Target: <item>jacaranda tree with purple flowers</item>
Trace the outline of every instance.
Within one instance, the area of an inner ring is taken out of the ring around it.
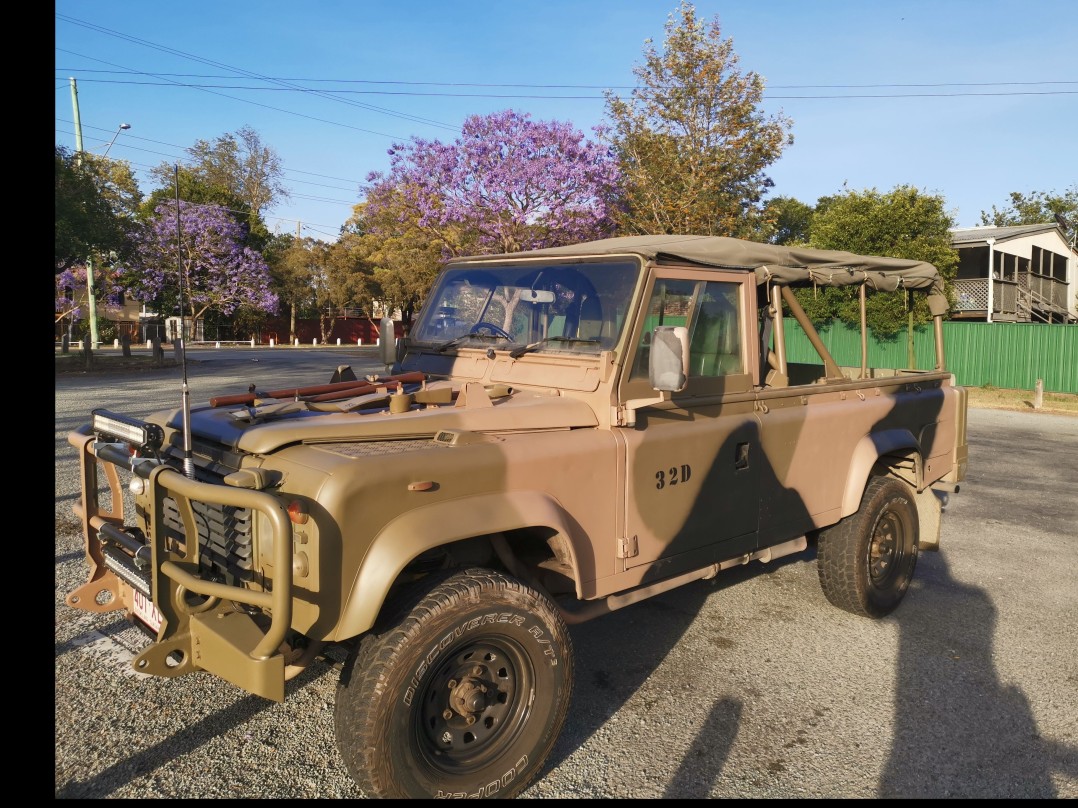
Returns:
[[[604,237],[613,233],[612,205],[619,177],[617,162],[611,148],[589,140],[568,122],[533,121],[528,114],[508,110],[484,116],[473,115],[465,120],[460,137],[450,144],[413,137],[408,144],[395,144],[389,149],[390,167],[389,173],[374,172],[367,176],[365,215],[368,235],[392,237],[394,232],[414,226],[440,243],[444,255],[522,251]],[[389,217],[380,215],[391,208],[396,215]]]
[[[177,228],[177,200],[161,202],[156,208],[154,220],[139,243],[138,260],[128,276],[128,290],[135,298],[151,304],[160,312],[178,311],[181,293],[180,280],[182,268],[182,298],[186,314],[196,321],[211,310],[228,315],[244,304],[273,314],[277,307],[277,296],[270,292],[270,271],[261,254],[243,246],[245,231],[226,210],[218,206],[179,202],[180,220]]]
[[[56,276],[55,313],[55,323],[67,318],[80,319],[84,314],[83,307],[87,301],[84,293],[80,296],[78,292],[86,289],[87,277],[85,263],[64,270]],[[95,289],[96,293],[95,297],[100,298],[97,306],[105,305],[104,311],[113,314],[119,313],[123,300],[123,267],[119,263],[96,270]],[[98,315],[102,315],[102,309],[98,308]]]

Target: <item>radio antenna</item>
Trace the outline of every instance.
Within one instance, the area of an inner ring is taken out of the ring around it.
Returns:
[[[188,383],[186,353],[185,298],[184,297],[185,275],[182,258],[181,241],[180,193],[178,175],[178,164],[174,164],[174,181],[176,197],[176,220],[177,242],[176,246],[180,313],[180,354],[182,370],[182,416],[183,438],[183,466],[185,475],[191,479],[195,479],[195,473],[192,450],[190,395]]]

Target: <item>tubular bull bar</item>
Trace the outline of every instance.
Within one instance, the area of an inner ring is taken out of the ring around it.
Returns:
[[[100,612],[132,607],[123,601],[123,585],[142,591],[163,615],[156,642],[139,654],[131,664],[141,673],[170,677],[206,670],[250,692],[277,701],[284,701],[285,661],[282,647],[291,622],[293,578],[291,522],[286,508],[273,494],[194,480],[173,468],[149,459],[130,456],[124,444],[99,442],[88,424],[68,434],[68,442],[79,452],[81,497],[72,509],[81,522],[85,552],[90,570],[88,581],[67,595],[66,603],[73,608]],[[269,591],[206,580],[199,576],[199,535],[192,501],[250,509],[264,516],[271,530],[259,539],[272,541],[273,582]],[[152,509],[147,539],[125,526],[123,492],[117,468],[121,466],[146,480]],[[165,500],[171,498],[183,524],[184,545],[166,546],[163,516]],[[131,555],[130,563],[118,575],[106,552],[106,545]],[[102,508],[98,481],[99,462],[111,494],[111,509]],[[234,603],[256,608],[269,617],[268,626],[234,607]],[[141,583],[130,571],[142,569]],[[188,600],[191,595],[199,597],[197,604]]]

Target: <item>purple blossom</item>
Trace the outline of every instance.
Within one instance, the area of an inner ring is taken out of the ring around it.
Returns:
[[[55,310],[58,315],[80,319],[83,315],[82,306],[76,304],[75,298],[85,296],[87,275],[85,265],[79,264],[63,271],[56,276]],[[95,299],[100,299],[105,307],[105,311],[115,313],[119,311],[122,304],[124,288],[120,281],[122,269],[117,266],[95,269]]]
[[[137,299],[149,302],[168,292],[174,295],[180,292],[180,267],[184,274],[182,291],[188,311],[198,317],[211,308],[228,315],[244,304],[273,313],[277,307],[277,296],[270,292],[270,270],[261,254],[243,246],[244,230],[223,207],[180,202],[180,249],[177,250],[176,201],[167,201],[156,207],[156,219],[140,240],[137,266],[132,268],[135,280],[130,292]]]
[[[481,249],[507,252],[552,246],[607,236],[613,233],[612,204],[620,173],[613,149],[588,140],[568,122],[533,122],[529,115],[508,110],[485,116],[470,116],[464,123],[461,136],[452,144],[412,137],[409,144],[394,144],[388,151],[391,166],[388,175],[373,171],[368,177],[367,199],[372,213],[390,202],[394,193],[401,194],[419,227],[472,232]]]

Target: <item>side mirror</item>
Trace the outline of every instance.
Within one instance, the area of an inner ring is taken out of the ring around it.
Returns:
[[[678,392],[684,389],[688,381],[689,358],[689,347],[688,328],[680,326],[658,326],[653,332],[649,356],[649,378],[653,389],[664,392]]]
[[[379,331],[379,340],[380,354],[383,364],[389,367],[395,364],[397,357],[397,350],[394,321],[389,317],[383,317],[380,322]]]

